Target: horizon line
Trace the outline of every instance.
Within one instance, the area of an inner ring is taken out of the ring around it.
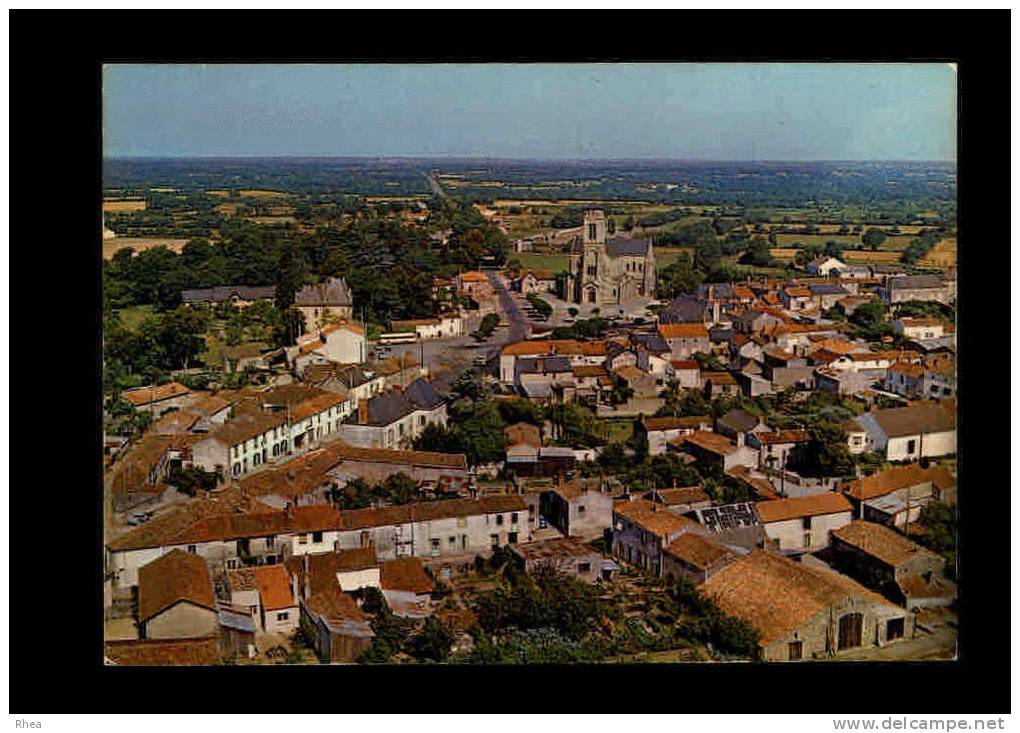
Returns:
[[[298,159],[421,160],[507,161],[512,162],[603,162],[658,161],[704,163],[944,163],[958,163],[956,159],[867,158],[744,159],[674,157],[610,157],[594,158],[572,157],[512,157],[454,154],[379,154],[367,155],[345,154],[113,154],[103,156],[102,160],[224,160],[247,159]]]

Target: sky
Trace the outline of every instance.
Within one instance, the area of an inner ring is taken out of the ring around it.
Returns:
[[[106,156],[401,156],[572,159],[654,158],[720,160],[956,160],[956,72],[949,64],[645,64],[606,64],[109,65],[104,68],[104,139]]]

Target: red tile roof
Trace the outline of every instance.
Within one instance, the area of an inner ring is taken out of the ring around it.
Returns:
[[[176,549],[139,568],[138,577],[138,617],[141,622],[147,621],[180,601],[188,602],[215,611],[215,598],[211,579],[206,561],[199,556]]]
[[[261,605],[267,611],[296,607],[296,603],[293,596],[290,579],[283,565],[258,566],[255,570],[258,586]]]
[[[756,503],[756,507],[760,521],[764,524],[785,521],[797,518],[845,512],[852,512],[853,507],[843,494],[832,492],[826,492],[821,494],[764,501]]]

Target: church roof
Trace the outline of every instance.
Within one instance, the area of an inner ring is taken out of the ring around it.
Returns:
[[[647,254],[651,246],[651,238],[640,239],[614,238],[606,241],[606,248],[607,254],[614,257],[621,256],[643,256]]]

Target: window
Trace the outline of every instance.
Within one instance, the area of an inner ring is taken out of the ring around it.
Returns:
[[[789,660],[792,661],[801,660],[803,657],[803,642],[799,640],[788,643]]]
[[[810,530],[812,525],[811,524],[811,519],[813,519],[809,516],[807,517],[803,517],[802,521],[803,529],[806,530]]]
[[[276,617],[277,621],[287,621],[289,618],[289,613],[287,612],[280,612],[282,613],[277,613]]]
[[[188,552],[192,554],[197,554],[197,546],[193,544],[188,546]]]
[[[586,510],[584,505],[579,505],[578,508],[578,514],[584,514]]]
[[[303,533],[302,533],[298,535],[298,541],[299,545],[304,545],[308,543],[308,535]]]
[[[490,534],[490,539],[491,543],[494,549],[499,546],[499,534]]]
[[[907,444],[907,453],[912,454],[916,451],[916,440],[910,439]]]
[[[511,516],[511,523],[515,525],[518,521],[518,514],[516,513],[512,513]]]
[[[434,548],[438,548],[441,541],[437,538],[435,538],[431,540],[431,546]]]
[[[457,540],[455,536],[452,536],[448,538],[448,542],[451,547],[455,547],[456,545]]]
[[[595,240],[597,236],[597,229],[595,223],[590,223],[588,230],[588,235],[589,240]]]
[[[312,533],[312,541],[315,543],[321,543],[323,540],[323,531],[317,531]]]
[[[236,569],[237,565],[237,561],[234,559],[229,559],[226,561],[226,565],[227,569]]]
[[[577,574],[586,574],[591,571],[591,567],[590,563],[584,562],[586,563],[578,563],[577,568]]]
[[[590,264],[587,268],[587,273],[589,276],[593,276],[593,277],[597,275],[597,266],[591,265]]]
[[[518,541],[518,532],[509,532],[508,535],[508,542],[511,544],[516,544]]]
[[[233,468],[233,474],[238,476],[241,472],[241,465],[238,461],[238,463],[234,463]]]
[[[497,515],[496,516],[496,525],[501,525],[504,523],[503,520],[503,515],[499,514]]]

